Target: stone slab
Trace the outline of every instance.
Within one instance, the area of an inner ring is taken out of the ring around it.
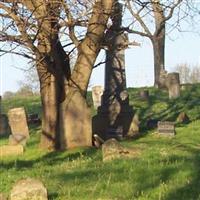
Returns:
[[[138,149],[128,148],[121,145],[116,139],[112,138],[108,140],[102,145],[102,151],[103,161],[109,161],[115,159],[122,159],[133,158],[137,157],[140,153],[140,151]]]
[[[174,136],[175,134],[175,127],[174,122],[164,121],[159,121],[157,126],[158,128],[158,133],[161,135],[170,136]]]
[[[24,149],[22,145],[2,145],[4,146],[0,146],[0,157],[9,156],[14,156],[23,154],[24,150]]]

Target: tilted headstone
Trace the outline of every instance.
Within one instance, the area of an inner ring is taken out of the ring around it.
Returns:
[[[23,107],[19,107],[21,108],[16,108],[10,109],[8,113],[9,123],[11,129],[11,133],[14,135],[18,134],[26,136],[26,138],[29,138],[29,130],[28,128],[26,115],[25,110]]]
[[[139,116],[136,114],[135,114],[130,124],[129,132],[127,133],[127,137],[132,138],[139,136],[139,123],[140,125]]]
[[[188,123],[190,120],[186,113],[185,112],[181,112],[178,116],[177,118],[177,122],[180,123]]]
[[[157,127],[158,129],[158,133],[161,135],[168,136],[174,136],[175,134],[175,127],[174,122],[164,121],[159,121]]]
[[[94,107],[97,109],[101,104],[101,99],[103,92],[103,87],[101,86],[96,86],[92,87],[92,96]]]
[[[29,178],[25,179],[22,179],[16,182],[11,191],[10,198],[10,200],[48,200],[47,190],[44,185],[40,180]]]

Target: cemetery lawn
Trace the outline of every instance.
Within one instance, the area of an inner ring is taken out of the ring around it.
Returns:
[[[63,152],[45,152],[38,148],[40,133],[40,127],[30,127],[31,137],[27,144],[25,153],[21,156],[17,157],[1,158],[0,165],[0,191],[8,195],[14,183],[19,179],[29,177],[36,178],[42,181],[47,188],[50,200],[135,200],[200,200],[200,100],[200,85],[183,92],[182,97],[175,100],[168,100],[166,92],[161,92],[155,89],[150,90],[150,99],[149,103],[140,101],[137,97],[137,90],[129,89],[130,99],[141,119],[141,127],[142,136],[136,140],[122,141],[124,146],[137,148],[140,152],[140,156],[134,159],[120,159],[103,163],[101,151],[94,148],[82,148],[70,150]],[[180,111],[186,112],[192,121],[187,124],[176,124],[176,136],[171,138],[158,136],[155,130],[147,130],[145,123],[148,118],[169,120],[174,121]],[[0,145],[6,144],[8,139],[6,137],[0,139]],[[40,106],[35,99],[35,109],[39,109]],[[28,108],[32,112],[30,103],[27,102]],[[9,105],[5,101],[3,105]]]

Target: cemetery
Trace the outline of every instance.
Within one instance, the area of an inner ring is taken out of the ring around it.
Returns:
[[[200,126],[200,105],[199,101],[200,93],[200,84],[193,85],[193,92],[186,90],[182,91],[181,98],[169,100],[167,91],[163,91],[153,88],[128,88],[130,106],[134,106],[135,110],[139,116],[140,136],[134,138],[123,139],[120,143],[113,139],[99,141],[99,146],[77,148],[65,151],[52,152],[44,151],[38,147],[40,142],[41,124],[29,124],[29,138],[27,138],[25,146],[19,141],[20,144],[14,145],[9,145],[11,134],[1,135],[0,147],[1,155],[1,191],[5,196],[9,196],[11,191],[17,194],[16,188],[22,188],[18,190],[22,191],[24,187],[17,186],[13,188],[16,181],[29,181],[25,178],[31,178],[35,182],[40,181],[39,185],[33,187],[40,187],[41,183],[45,189],[40,189],[43,197],[48,191],[48,199],[113,199],[117,196],[118,199],[138,199],[142,197],[146,199],[156,199],[160,195],[165,199],[198,199],[199,191],[199,155],[200,148],[199,144],[200,138],[199,132]],[[15,107],[24,107],[28,113],[32,113],[32,108],[30,102],[34,102],[36,108],[40,117],[41,113],[40,97],[34,99],[30,98],[21,99],[21,105],[9,100],[2,100],[3,113],[7,113]],[[140,90],[149,90],[149,101],[145,100],[141,101]],[[149,119],[157,121],[155,128],[148,128],[147,123]],[[190,121],[180,121],[183,117],[183,109]],[[160,130],[156,125],[162,121],[163,124],[161,128],[164,132],[159,133]],[[120,192],[120,187],[126,187],[126,195]],[[89,92],[88,101],[92,103],[92,92]],[[97,111],[93,105],[91,108],[94,117]],[[195,102],[196,107],[191,106]],[[13,140],[18,142],[18,138]]]
[[[157,200],[200,200],[200,79],[196,78],[200,71],[198,67],[190,73],[184,66],[180,70],[168,71],[165,62],[165,40],[167,23],[175,14],[179,17],[180,13],[174,11],[182,8],[182,2],[138,1],[99,0],[95,1],[28,1],[6,1],[0,2],[0,17],[3,22],[0,26],[0,56],[12,53],[30,60],[37,73],[37,81],[40,87],[37,92],[29,91],[29,85],[25,85],[16,93],[9,92],[0,94],[0,200]],[[131,87],[127,86],[126,53],[130,48],[136,48],[142,44],[132,39],[131,34],[137,34],[141,37],[147,37],[152,44],[153,60],[154,84],[149,86]],[[104,64],[104,85],[90,85],[93,69]],[[149,15],[153,18],[154,32],[149,24],[142,18]],[[104,62],[96,63],[101,50],[104,51],[105,58]],[[128,15],[132,20],[127,27],[124,18]],[[199,7],[188,7],[188,9],[195,8],[191,13],[198,11]],[[16,45],[22,47],[28,51],[20,51]],[[135,29],[135,23],[143,29]],[[4,46],[4,42],[10,42],[10,46]],[[190,80],[183,79],[190,75]]]

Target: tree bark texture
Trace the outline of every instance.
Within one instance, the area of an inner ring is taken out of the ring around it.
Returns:
[[[155,0],[153,0],[152,2],[152,6],[154,15],[155,23],[155,31],[151,38],[152,44],[153,44],[154,60],[154,86],[159,87],[160,87],[159,80],[161,71],[165,69],[165,21],[166,19],[164,13],[164,9],[160,1],[160,0],[153,1]]]
[[[159,87],[160,87],[160,77],[161,71],[165,69],[165,36],[164,34],[160,34],[159,37],[154,37],[152,40],[153,47],[154,59],[154,86]]]
[[[92,146],[92,140],[91,117],[90,110],[86,102],[86,94],[89,81],[96,58],[100,50],[101,44],[106,26],[112,7],[112,0],[108,1],[100,1],[95,4],[86,35],[83,41],[78,45],[78,57],[74,68],[72,72],[69,70],[68,63],[65,57],[62,49],[58,42],[54,43],[54,39],[48,43],[50,44],[50,56],[45,57],[46,66],[41,68],[39,72],[40,76],[42,101],[43,107],[43,116],[42,131],[41,144],[44,148],[53,149],[64,149],[83,146]]]

